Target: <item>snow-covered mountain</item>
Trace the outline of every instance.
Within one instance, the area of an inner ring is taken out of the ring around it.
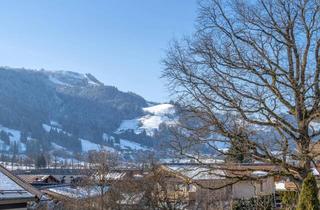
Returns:
[[[34,70],[17,69],[2,67],[0,73],[0,152],[9,153],[16,152],[29,154],[36,154],[42,151],[54,152],[60,155],[70,155],[102,149],[114,152],[129,153],[129,154],[140,151],[148,151],[153,152],[155,146],[160,140],[159,134],[165,127],[174,125],[176,120],[175,106],[168,104],[159,104],[147,102],[143,97],[133,93],[120,91],[115,87],[105,85],[92,75],[66,71],[56,71]]]

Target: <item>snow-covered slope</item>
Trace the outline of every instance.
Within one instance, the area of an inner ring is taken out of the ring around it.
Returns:
[[[131,141],[123,139],[120,139],[120,145],[119,145],[121,149],[126,150],[137,150],[146,151],[151,149],[147,147]]]
[[[147,135],[152,136],[153,136],[155,130],[159,129],[160,124],[164,123],[167,125],[174,125],[176,119],[175,114],[175,109],[174,105],[170,104],[159,104],[157,105],[144,108],[143,109],[145,115],[141,117],[122,121],[121,126],[117,129],[116,133],[121,133],[129,130],[133,130],[135,134],[139,134],[145,131]]]
[[[6,143],[3,139],[2,140],[0,135],[0,151],[7,151],[11,149],[13,149],[14,144],[16,144],[18,151],[16,152],[25,152],[26,148],[26,145],[20,141],[21,139],[21,132],[17,130],[5,127],[1,125],[0,126],[0,132],[5,132],[9,137],[10,144]]]
[[[103,150],[111,152],[115,152],[115,149],[111,147],[100,145],[97,144],[89,141],[90,140],[80,139],[82,146],[82,150],[83,152],[87,152],[91,150],[97,150],[95,151]]]
[[[103,83],[98,80],[92,75],[88,73],[86,74],[82,74],[74,72],[68,71],[46,71],[45,73],[49,76],[49,80],[55,84],[55,85],[62,86],[71,86],[82,85],[80,86],[87,85],[91,85],[96,86],[103,85]]]

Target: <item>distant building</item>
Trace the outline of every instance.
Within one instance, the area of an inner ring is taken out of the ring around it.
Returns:
[[[19,175],[20,178],[26,182],[37,188],[47,187],[52,185],[56,185],[60,184],[60,180],[59,180],[55,177],[51,175]]]
[[[187,207],[186,209],[198,208],[207,210],[230,209],[233,204],[232,203],[238,200],[245,199],[245,200],[258,197],[268,196],[273,197],[275,192],[274,177],[272,176],[267,176],[268,172],[276,169],[272,166],[268,165],[228,165],[228,166],[221,164],[208,165],[192,164],[167,164],[162,166],[159,168],[167,177],[168,188],[172,193],[169,190],[169,195],[173,198],[180,198]],[[249,179],[238,180],[238,177],[253,177]]]
[[[0,209],[18,209],[20,210],[27,209],[28,204],[37,201],[41,198],[42,193],[18,177],[14,175],[4,167],[0,164]]]

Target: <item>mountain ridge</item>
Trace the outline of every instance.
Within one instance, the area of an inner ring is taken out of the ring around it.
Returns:
[[[145,151],[147,147],[151,151],[154,145],[158,140],[146,132],[135,133],[129,129],[116,133],[123,121],[133,119],[139,119],[145,116],[159,120],[155,125],[159,125],[168,119],[161,116],[157,116],[153,113],[146,113],[145,109],[151,105],[157,106],[157,105],[144,99],[143,97],[131,92],[124,92],[119,90],[113,86],[108,86],[104,84],[92,75],[88,73],[84,74],[68,71],[54,71],[21,69],[17,68],[0,67],[0,99],[2,102],[0,105],[0,124],[3,128],[3,136],[0,136],[0,145],[3,151],[13,150],[12,142],[5,139],[11,134],[16,139],[17,137],[5,130],[11,129],[15,133],[20,132],[19,137],[19,144],[24,145],[25,149],[18,150],[23,153],[35,153],[43,151],[52,151],[59,147],[65,148],[66,153],[74,153],[88,151],[87,147],[96,148],[101,145],[108,149],[112,148],[117,151],[123,151],[127,147],[129,151],[141,149]],[[150,129],[158,129],[155,126]],[[35,143],[31,143],[34,139]]]

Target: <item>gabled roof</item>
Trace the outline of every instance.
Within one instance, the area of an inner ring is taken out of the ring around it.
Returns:
[[[198,165],[166,165],[164,169],[168,170],[169,172],[178,174],[186,178],[194,180],[216,180],[225,179],[226,175],[224,171],[218,168],[212,169],[204,166]]]
[[[45,181],[49,178],[53,179],[54,181],[59,182],[59,181],[55,176],[49,175],[32,175],[26,174],[28,175],[21,174],[23,175],[18,175],[19,177],[20,178],[26,182],[30,184],[40,183]]]
[[[41,192],[22,180],[13,174],[11,172],[1,165],[0,166],[0,203],[11,203],[15,200],[18,200],[31,201],[41,197]]]
[[[43,191],[45,192],[45,193],[51,196],[62,199],[76,199],[76,200],[92,198],[100,196],[101,194],[100,188],[97,186],[86,187],[82,187],[76,186],[78,187],[66,186],[58,186],[56,187],[49,188]],[[109,187],[105,185],[104,190],[104,191],[108,191]]]
[[[159,167],[174,175],[179,176],[182,178],[189,179],[196,181],[203,180],[222,180],[228,178],[236,178],[245,177],[249,178],[266,177],[270,173],[278,171],[279,167],[269,164],[206,164],[166,164]]]

